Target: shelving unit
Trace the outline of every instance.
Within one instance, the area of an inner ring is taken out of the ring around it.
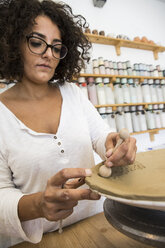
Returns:
[[[165,77],[157,77],[141,76],[135,76],[129,75],[131,76],[126,75],[128,76],[122,75],[118,75],[102,74],[80,74],[80,77],[84,77],[86,78],[91,77],[95,77],[95,78],[99,77],[104,78],[108,78],[112,79],[109,81],[112,83],[116,81],[116,78],[122,78],[135,79],[139,79],[141,83],[142,81],[143,83],[144,79],[152,79],[156,80],[156,79],[160,80],[164,79],[165,81]]]
[[[116,80],[116,78],[126,78],[139,79],[139,80],[141,84],[144,80],[145,79],[152,79],[156,80],[157,79],[161,80],[164,79],[165,81],[165,77],[155,77],[137,76],[128,76],[118,75],[100,74],[80,74],[80,77],[86,77],[84,78],[93,77],[110,78],[110,82],[112,85],[113,88],[113,84]],[[96,108],[107,107],[112,107],[112,110],[115,111],[117,110],[117,107],[135,106],[143,106],[144,109],[147,109],[148,107],[148,105],[154,105],[165,104],[165,102],[147,102],[149,103],[141,102],[143,103],[138,103],[120,104],[113,104],[99,105],[95,105]],[[165,128],[159,128],[161,129],[156,129],[143,131],[139,132],[131,133],[133,135],[145,133],[149,133],[151,142],[152,141],[154,141],[154,135],[159,133],[159,130],[165,130]]]
[[[154,58],[156,61],[158,58],[158,53],[164,52],[165,51],[165,47],[163,46],[159,46],[155,44],[150,44],[142,42],[139,42],[127,40],[115,38],[106,37],[106,36],[90,34],[87,33],[85,34],[92,43],[102,44],[107,45],[111,45],[115,46],[116,52],[116,53],[119,57],[121,54],[121,49],[119,48],[124,47],[138,49],[146,50],[151,51],[153,52]]]
[[[150,137],[150,140],[153,141],[154,141],[154,135],[159,133],[160,130],[165,130],[165,128],[161,128],[157,129],[154,129],[143,131],[131,133],[129,134],[134,135],[140,134],[149,133]]]
[[[143,103],[135,103],[121,104],[113,104],[107,105],[109,104],[103,105],[95,105],[96,108],[107,107],[112,107],[112,110],[115,111],[117,110],[117,107],[121,107],[132,106],[144,106],[144,109],[147,109],[148,107],[148,105],[154,105],[165,104],[165,102],[153,102],[147,103],[141,102]]]
[[[105,105],[95,105],[96,108],[107,107],[112,107],[112,110],[115,111],[117,110],[117,107],[132,106],[144,106],[144,108],[148,108],[148,105],[152,105],[165,104],[165,102],[152,102],[150,103],[137,103],[121,104],[113,104],[107,105],[109,104]],[[159,130],[165,130],[165,128],[161,128],[157,129],[153,129],[144,131],[136,132],[131,133],[131,135],[143,134],[144,133],[149,133],[150,136],[150,140],[153,141],[154,141],[154,135],[159,133]]]
[[[142,42],[139,42],[121,39],[108,37],[100,35],[97,35],[86,33],[86,37],[90,40],[90,42],[98,44],[110,45],[115,46],[116,52],[116,53],[119,57],[121,54],[121,47],[124,47],[138,49],[152,51],[154,56],[154,59],[157,60],[158,58],[158,53],[160,53],[165,52],[165,47],[163,46],[159,46],[155,44],[150,44]],[[117,75],[97,74],[80,74],[80,77],[86,77],[84,78],[93,77],[110,78],[110,82],[113,89],[113,84],[116,80],[116,78],[140,79],[139,80],[141,84],[145,79],[152,79],[156,80],[156,79],[160,80],[164,79],[165,81],[165,77],[158,77],[138,76],[134,76],[130,75],[130,76],[121,75]],[[94,106],[97,108],[106,107],[112,107],[113,111],[117,110],[117,107],[132,106],[144,106],[144,109],[148,108],[148,105],[152,105],[165,104],[165,102],[156,102],[146,103],[142,103],[119,104],[103,105],[98,105]],[[150,140],[153,141],[154,139],[154,135],[159,133],[159,130],[165,130],[165,128],[160,128],[158,129],[148,130],[139,132],[131,133],[131,135],[141,134],[145,133],[149,133],[150,137]]]

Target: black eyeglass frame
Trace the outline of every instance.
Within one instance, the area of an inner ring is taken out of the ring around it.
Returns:
[[[51,48],[52,53],[53,57],[60,60],[66,57],[67,53],[68,53],[68,49],[64,44],[60,43],[55,44],[53,45],[49,44],[43,39],[39,37],[32,35],[27,35],[26,38],[28,45],[29,50],[34,54],[42,55],[46,52],[48,48]],[[46,44],[46,46],[43,52],[41,53],[35,53],[35,52],[31,50],[29,43],[30,38],[36,38],[42,41]],[[52,49],[58,45],[62,45],[61,46],[65,47],[66,51],[66,52],[65,56],[64,56],[60,58],[58,57],[59,58],[55,57],[55,56]]]

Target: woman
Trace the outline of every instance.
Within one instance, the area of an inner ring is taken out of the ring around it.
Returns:
[[[52,231],[58,228],[58,220],[63,219],[63,225],[65,226],[91,215],[99,211],[100,204],[92,201],[78,201],[83,199],[97,200],[101,197],[82,186],[79,190],[78,187],[84,184],[84,178],[91,175],[91,168],[94,164],[93,149],[105,160],[107,166],[118,166],[134,162],[136,151],[135,139],[129,137],[112,156],[112,150],[115,145],[119,135],[110,131],[92,105],[75,85],[68,82],[79,73],[84,61],[89,59],[88,51],[91,46],[81,30],[87,24],[82,16],[74,16],[69,6],[48,0],[41,1],[35,0],[12,0],[1,2],[0,7],[0,77],[15,82],[14,86],[0,95],[0,208],[0,233],[1,247],[8,247],[25,240],[34,243],[40,242],[44,232]]]

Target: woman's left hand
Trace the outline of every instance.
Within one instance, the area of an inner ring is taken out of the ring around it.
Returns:
[[[107,158],[104,164],[108,167],[116,166],[120,166],[125,165],[132,164],[135,160],[137,148],[136,145],[136,139],[132,137],[130,137],[123,141],[123,143],[116,149],[114,153],[113,154],[113,150],[119,138],[120,138],[118,133],[110,133],[107,137],[105,144],[106,150],[106,156]]]

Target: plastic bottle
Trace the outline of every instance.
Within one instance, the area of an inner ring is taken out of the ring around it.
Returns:
[[[156,87],[156,91],[158,102],[163,102],[163,91],[161,83],[160,85],[160,80],[155,80]]]
[[[127,83],[127,79],[126,78],[122,78],[121,81],[122,89],[123,99],[123,103],[130,103],[131,102],[130,98],[129,85]]]
[[[156,84],[155,86],[154,81],[155,80],[152,79],[148,80],[149,84],[151,98],[151,102],[158,102],[158,100],[156,90]]]
[[[139,116],[139,112],[135,111],[132,111],[131,115],[132,119],[133,129],[134,132],[139,132],[140,131]]]
[[[97,91],[98,103],[100,105],[105,105],[106,103],[106,98],[105,93],[104,86],[102,78],[96,78],[96,87]]]
[[[130,133],[134,132],[133,131],[132,120],[131,116],[131,112],[129,111],[129,107],[124,107],[124,114],[125,128],[127,128]]]
[[[125,127],[124,112],[116,112],[116,126],[118,133],[122,128],[126,128]]]
[[[94,105],[98,105],[97,91],[96,88],[95,82],[93,77],[89,77],[87,80],[88,83],[87,87],[88,91],[88,95],[89,99],[92,103]]]
[[[117,78],[115,83],[114,84],[114,89],[115,103],[118,104],[122,104],[123,102],[123,97],[122,86],[120,82],[120,80],[121,79]]]
[[[147,80],[145,78],[144,81],[141,85],[142,92],[143,96],[143,101],[146,102],[151,102],[151,98],[149,85]]]
[[[142,103],[143,101],[143,97],[142,93],[141,86],[138,79],[135,79],[134,82],[136,86],[135,89],[136,89],[137,103]]]
[[[112,113],[107,114],[107,118],[110,128],[113,129],[114,133],[115,132],[117,131],[116,124],[116,117],[115,113],[111,112]]]
[[[85,94],[85,95],[88,99],[88,94],[87,85],[86,81],[84,77],[80,77],[78,78],[79,86],[84,94]]]
[[[155,127],[154,114],[152,110],[147,110],[146,113],[146,119],[147,125],[147,129],[154,129]]]
[[[143,131],[147,130],[147,126],[145,113],[143,109],[142,111],[139,111],[139,116],[137,117],[139,117],[140,131]]]
[[[129,90],[131,103],[137,103],[137,97],[136,86],[133,81],[133,79],[128,79],[129,86]]]

